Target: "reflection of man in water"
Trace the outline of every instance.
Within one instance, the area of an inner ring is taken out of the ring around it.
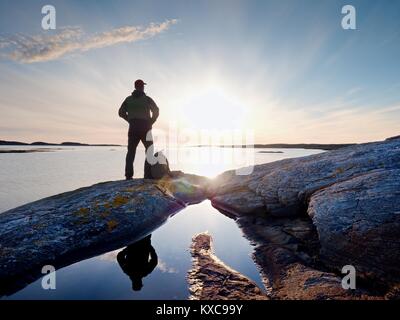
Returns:
[[[152,272],[158,263],[158,259],[155,250],[151,245],[151,234],[143,239],[128,246],[124,249],[118,253],[117,258],[119,264],[122,269],[130,278],[132,282],[132,289],[135,291],[139,291],[143,286],[142,279]]]

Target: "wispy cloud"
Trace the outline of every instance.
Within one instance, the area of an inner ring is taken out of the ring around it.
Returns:
[[[49,35],[45,34],[34,35],[16,34],[8,37],[0,38],[0,47],[2,56],[11,60],[22,63],[31,63],[55,60],[69,54],[79,52],[85,52],[93,49],[97,49],[111,46],[122,43],[129,43],[151,38],[169,29],[171,25],[177,23],[176,19],[168,20],[161,23],[152,23],[146,27],[136,26],[126,26],[95,34],[87,34],[79,27],[69,27],[60,29],[56,34]]]

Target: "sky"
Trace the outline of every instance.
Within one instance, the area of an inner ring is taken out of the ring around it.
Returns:
[[[103,143],[126,143],[127,123],[118,117],[118,108],[133,89],[134,80],[141,78],[147,83],[146,92],[160,107],[160,117],[154,128],[160,132],[171,132],[171,128],[177,129],[180,143],[187,142],[187,132],[252,131],[255,143],[342,143],[375,141],[400,134],[400,1],[275,0],[245,1],[228,0],[200,1],[185,0],[153,1],[77,1],[73,0],[17,1],[0,0],[0,140]],[[351,3],[356,9],[356,30],[343,30],[341,7]],[[52,4],[56,10],[56,30],[42,30],[42,6]]]

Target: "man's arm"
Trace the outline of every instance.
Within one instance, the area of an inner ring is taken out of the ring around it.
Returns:
[[[154,124],[159,116],[159,109],[158,107],[152,98],[148,97],[149,99],[149,105],[152,115],[151,120]]]
[[[127,121],[128,122],[129,122],[128,117],[127,111],[126,108],[126,100],[122,103],[121,107],[120,107],[118,112],[119,116],[120,117]]]

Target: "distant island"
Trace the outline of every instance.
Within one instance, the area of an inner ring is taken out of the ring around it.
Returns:
[[[276,143],[274,144],[266,144],[244,145],[218,145],[213,147],[230,148],[241,148],[252,147],[258,149],[266,148],[275,149],[307,149],[330,150],[334,150],[350,146],[356,145],[355,143],[345,144],[318,144],[314,143],[308,144],[304,143],[298,144]],[[109,146],[118,147],[125,145],[113,144],[89,144],[77,142],[64,142],[60,143],[36,142],[28,143],[16,141],[12,141],[0,140],[0,146],[102,146],[111,147]],[[192,147],[211,147],[211,145],[195,145]]]
[[[60,148],[32,148],[30,149],[0,149],[0,154],[8,154],[16,153],[18,154],[23,153],[27,153],[46,152],[53,152],[59,150],[63,150]]]
[[[309,149],[330,150],[334,150],[342,148],[356,145],[355,143],[347,144],[306,144],[304,143],[298,144],[276,143],[274,144],[265,144],[243,145],[219,145],[216,147],[227,148],[241,148],[252,147],[258,149],[264,148],[279,149]],[[212,145],[197,145],[194,147],[209,147]]]
[[[275,154],[281,154],[285,152],[281,151],[269,151],[261,150],[263,151],[259,151],[256,153],[260,153]]]
[[[0,146],[4,145],[9,146],[107,146],[105,147],[114,146],[121,146],[123,145],[113,144],[88,144],[76,142],[63,142],[58,144],[58,143],[39,142],[27,143],[23,142],[13,141],[0,140]]]

